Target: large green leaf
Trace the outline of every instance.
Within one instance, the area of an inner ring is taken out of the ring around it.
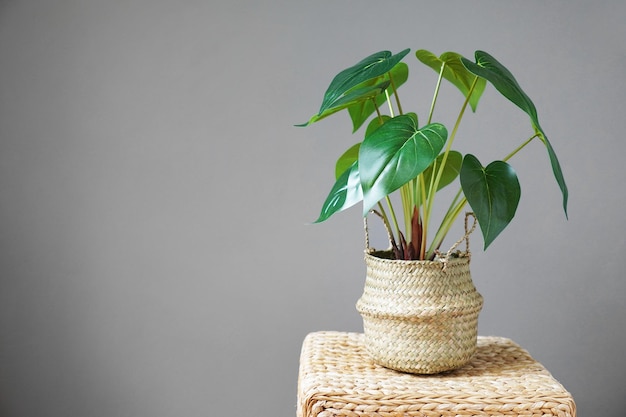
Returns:
[[[521,193],[520,185],[516,173],[510,165],[502,161],[494,161],[484,168],[475,156],[468,154],[463,159],[460,176],[460,180],[464,195],[477,218],[484,240],[484,248],[487,248],[514,217],[519,201]]]
[[[434,70],[438,73],[440,73],[443,65],[443,77],[457,87],[465,98],[472,91],[469,102],[473,111],[475,111],[479,100],[486,86],[486,82],[482,77],[477,80],[476,75],[469,71],[463,64],[461,60],[462,56],[454,52],[445,52],[439,57],[424,49],[416,51],[416,56],[420,61]],[[471,88],[475,80],[476,84],[473,90]]]
[[[471,72],[487,80],[504,96],[529,115],[532,126],[546,147],[549,157],[554,176],[561,190],[562,194],[563,208],[567,217],[568,190],[563,176],[560,164],[552,146],[539,123],[536,108],[532,101],[521,88],[514,77],[511,72],[493,57],[487,53],[482,51],[475,51],[476,64],[462,57],[463,64]]]
[[[410,49],[406,49],[395,55],[388,51],[383,51],[370,55],[356,64],[342,71],[334,77],[324,95],[323,101],[318,114],[320,115],[328,109],[336,106],[335,103],[339,100],[348,92],[360,84],[368,80],[381,76],[389,71],[409,53]]]
[[[315,223],[323,222],[335,213],[347,209],[363,200],[363,196],[359,174],[358,163],[356,160],[343,174],[339,176],[324,203],[319,216]]]
[[[359,164],[364,206],[364,215],[383,198],[398,189],[423,171],[436,159],[443,147],[447,138],[447,130],[442,124],[433,123],[418,129],[417,116],[412,113],[391,118],[370,135],[366,137],[361,145],[359,153]]]
[[[382,106],[386,100],[386,94],[379,94],[372,100],[360,100],[356,103],[348,107],[349,114],[353,123],[353,132],[357,131],[370,116],[375,112],[376,108]],[[392,87],[397,88],[406,82],[408,78],[408,66],[404,63],[400,62],[393,67],[390,71],[376,78],[366,81],[355,88],[363,87],[369,85],[376,85],[386,81],[391,82],[393,80]],[[394,91],[389,91],[391,96]]]
[[[376,85],[369,85],[353,89],[349,92],[334,102],[333,106],[328,108],[321,113],[312,116],[307,122],[296,125],[298,127],[304,127],[327,117],[344,109],[349,108],[354,105],[363,102],[371,102],[376,97],[381,95],[389,85],[390,81],[386,80]]]
[[[446,163],[443,169],[442,175],[436,191],[435,192],[443,188],[453,182],[459,175],[462,163],[463,157],[461,153],[456,151],[450,151],[447,158]],[[435,167],[437,171],[440,169],[444,155],[442,152],[436,159],[422,174],[424,178],[427,189],[427,198],[430,197],[428,193],[429,185],[432,180],[433,174],[433,167]],[[421,204],[421,196],[417,195],[418,205]]]

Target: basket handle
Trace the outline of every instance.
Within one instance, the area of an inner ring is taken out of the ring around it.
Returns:
[[[465,233],[463,237],[453,244],[451,248],[447,252],[443,258],[445,263],[448,260],[455,249],[464,241],[465,241],[466,248],[465,252],[466,252],[468,256],[471,256],[469,245],[469,237],[471,233],[475,230],[478,222],[476,217],[473,212],[466,212],[465,215],[464,225]],[[472,226],[468,228],[468,224],[469,217],[473,218]]]
[[[392,246],[393,237],[390,226],[385,218],[381,213],[376,210],[371,210],[370,213],[377,215],[382,221],[387,234],[390,245],[390,250]],[[366,252],[370,253],[376,250],[370,246],[369,232],[368,225],[367,216],[363,218],[364,222],[365,244]]]
[[[465,233],[463,237],[453,244],[451,248],[446,253],[444,257],[442,257],[440,251],[435,252],[443,259],[444,263],[448,261],[454,250],[465,240],[466,252],[470,257],[469,240],[469,236],[476,228],[478,222],[474,212],[466,212],[464,224]],[[393,238],[390,226],[384,217],[377,210],[371,210],[371,212],[381,218],[388,236],[388,239],[391,245]],[[366,252],[370,253],[374,251],[374,249],[370,245],[367,217],[366,215],[364,218],[365,244]],[[469,217],[473,217],[473,221],[471,227],[469,227]]]

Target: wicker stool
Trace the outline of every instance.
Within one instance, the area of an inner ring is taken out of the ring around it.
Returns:
[[[310,333],[305,339],[302,348],[299,370],[297,416],[302,417],[374,416],[379,417],[403,416],[435,417],[504,416],[544,417],[550,416],[575,417],[575,404],[573,398],[551,374],[526,351],[509,339],[496,337],[478,337],[478,349],[471,362],[463,368],[442,374],[420,376],[393,371],[372,363],[363,348],[363,335],[358,333],[328,332]]]

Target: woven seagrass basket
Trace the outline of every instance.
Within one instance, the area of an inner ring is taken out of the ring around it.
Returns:
[[[483,304],[483,299],[474,286],[470,273],[470,257],[469,248],[464,252],[452,252],[463,239],[468,246],[469,234],[466,221],[466,235],[445,254],[432,261],[409,261],[392,259],[391,251],[375,251],[368,248],[365,253],[366,277],[364,292],[357,304],[357,308],[363,319],[366,350],[375,363],[399,371],[422,374],[434,374],[462,367],[470,360],[475,351],[477,342],[478,316]]]

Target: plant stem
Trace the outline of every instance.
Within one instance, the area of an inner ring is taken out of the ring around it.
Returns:
[[[433,256],[434,252],[439,249],[452,225],[460,213],[467,201],[464,196],[459,202],[459,198],[462,194],[462,189],[459,189],[443,219],[428,250],[429,259]]]
[[[422,218],[422,234],[421,239],[419,259],[424,260],[425,258],[428,232],[429,218],[430,213],[426,209],[426,204],[425,204],[427,197],[425,180],[423,175],[419,175],[420,186],[421,196],[420,195],[421,200],[424,204],[424,208]],[[432,177],[431,182],[432,184]]]
[[[442,160],[439,168],[437,171],[436,178],[432,190],[432,194],[429,195],[429,200],[427,206],[425,204],[425,209],[427,209],[429,214],[431,212],[433,204],[435,192],[437,189],[444,171],[448,156],[455,138],[457,132],[473,91],[479,78],[475,77],[460,111],[452,131],[448,139]]]
[[[425,202],[424,216],[428,218],[433,208],[434,198],[443,174],[446,165],[447,159],[465,111],[469,103],[470,98],[478,81],[479,77],[476,76],[467,94],[452,131],[447,141],[446,148],[440,165],[437,171],[435,180],[431,187],[429,197],[427,202]],[[450,208],[434,238],[428,253],[429,257],[436,250],[447,233],[457,215],[452,213],[452,215],[449,219],[450,212]],[[439,76],[442,77],[443,73],[443,67]],[[433,166],[433,176],[435,172]],[[464,201],[461,208],[465,203]]]
[[[400,193],[402,204],[404,220],[405,230],[405,235],[410,237],[409,233],[410,229],[410,219],[411,207],[413,206],[414,196],[415,180],[410,180],[407,184],[403,185],[400,189]]]
[[[430,213],[429,204],[427,204],[427,195],[432,197],[432,187],[433,183],[431,175],[431,179],[430,184],[428,184],[428,193],[423,175],[420,175],[414,185],[415,191],[413,196],[414,200],[413,203],[419,210],[419,206],[417,204],[418,193],[420,194],[421,202],[424,207],[422,221],[422,231],[419,259],[423,260],[425,256],[426,245],[427,241],[428,229]],[[427,124],[431,123],[443,76],[446,63],[442,63],[432,100],[428,118]],[[405,218],[409,219],[413,216],[410,209],[408,214],[405,213]]]
[[[376,111],[378,120],[381,125],[383,124],[382,117],[382,115],[378,106],[375,99],[372,99],[372,102]]]
[[[434,110],[438,96],[440,86],[442,81],[444,69],[445,69],[445,63],[446,62],[442,63],[438,79],[433,96],[429,113],[428,121],[427,124],[431,123]]]
[[[534,139],[540,136],[536,132],[536,134],[532,136],[523,143],[504,158],[502,160],[506,162],[510,159],[527,145]]]
[[[402,116],[403,112],[397,89],[395,83],[391,74],[391,72],[389,72],[389,77],[391,86],[394,93],[395,94],[396,104],[397,105],[399,114]]]
[[[399,236],[400,232],[399,225],[397,219],[390,197],[387,195],[385,198],[386,201],[389,209],[394,226]]]
[[[395,117],[394,114],[393,109],[390,98],[389,93],[387,89],[385,89],[386,101],[387,101],[390,113],[390,117]]]
[[[476,77],[474,80],[460,111],[452,131],[447,142],[445,153],[441,166],[443,168],[449,152],[453,143],[461,121],[470,99],[479,77]],[[443,171],[441,168],[438,173],[436,182],[438,186],[438,184]]]

